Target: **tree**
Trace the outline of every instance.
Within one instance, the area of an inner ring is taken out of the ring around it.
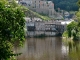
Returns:
[[[77,28],[77,23],[76,22],[71,22],[69,25],[67,25],[68,37],[70,37],[74,35],[74,31],[76,31],[76,28]],[[75,33],[76,33],[76,32]]]
[[[50,1],[54,1],[52,2],[56,5],[54,5],[55,9],[59,8],[63,10],[72,11],[77,11],[78,9],[77,3],[76,5],[77,0],[47,0]],[[67,8],[66,9],[66,7],[67,7]]]
[[[17,3],[16,4],[14,0],[13,2],[13,0],[9,2],[6,0],[0,0],[0,60],[7,60],[11,58],[11,56],[15,55],[12,50],[12,46],[13,47],[15,41],[19,41],[21,43],[24,39],[24,29],[25,21],[23,17],[24,17],[24,14],[21,8],[20,9],[21,5],[20,7]]]
[[[67,25],[67,27],[68,37],[73,37],[73,40],[79,40],[80,36],[79,33],[80,35],[80,9],[77,13],[76,11],[76,17],[77,21],[74,21]],[[79,4],[80,0],[76,3],[78,3],[78,5],[80,5],[80,4]],[[79,7],[80,7],[80,6],[79,6]]]

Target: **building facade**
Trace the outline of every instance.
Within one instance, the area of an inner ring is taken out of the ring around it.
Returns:
[[[54,3],[52,1],[40,0],[21,0],[20,3],[21,4],[36,12],[46,15],[50,16],[48,17],[53,17],[55,12],[54,9]]]
[[[27,35],[28,36],[32,36],[30,37],[42,35],[49,36],[55,36],[59,34],[62,34],[66,29],[66,24],[62,24],[61,21],[52,21],[54,20],[46,21],[37,20],[33,21],[35,20],[30,21],[32,20],[28,21],[30,20],[26,21]]]

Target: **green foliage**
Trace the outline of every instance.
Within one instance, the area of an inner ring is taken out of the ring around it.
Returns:
[[[71,23],[67,26],[68,36],[69,37],[73,37],[73,40],[79,40],[80,34],[79,36],[80,32],[80,27],[78,25],[79,22],[75,22],[75,21]]]
[[[80,43],[76,42],[73,44],[72,43],[72,48],[68,48],[70,49],[69,54],[71,60],[80,60]]]
[[[76,17],[78,22],[78,26],[80,26],[80,8],[79,10],[76,14]]]
[[[10,42],[6,41],[2,41],[2,43],[0,40],[0,60],[3,59],[8,60],[6,59],[11,58],[9,57],[14,54],[12,52],[11,49],[12,44]]]
[[[64,37],[68,37],[68,33],[69,32],[65,31],[62,36]]]
[[[63,10],[72,11],[77,11],[78,10],[77,1],[79,0],[52,0],[53,2],[55,5],[54,4],[56,11],[58,7],[59,8]],[[50,1],[51,1],[51,0],[47,0]]]
[[[67,25],[67,29],[68,37],[73,37],[73,40],[79,40],[80,36],[80,9],[77,13],[76,11],[76,21],[74,21]]]
[[[78,0],[78,2],[77,3],[80,8],[80,0]]]
[[[77,21],[74,21],[67,25],[67,29],[68,37],[73,37],[73,40],[79,40],[80,38],[80,11],[79,11],[77,12],[76,13],[76,17]]]
[[[80,9],[77,13],[76,11],[76,21],[73,22],[68,25],[67,26],[68,37],[73,37],[73,41],[72,39],[73,43],[71,42],[70,41],[68,45],[69,47],[69,54],[70,60],[80,60]],[[80,0],[78,0],[78,4],[80,8]],[[71,40],[69,39],[68,39],[69,41]],[[66,41],[67,41],[67,40],[66,39]]]
[[[47,16],[41,15],[35,12],[33,13],[35,14],[40,18],[43,20],[50,20],[51,18]]]
[[[29,9],[25,7],[24,6],[24,11],[26,16],[31,18],[31,19],[35,17],[41,18],[43,20],[50,20],[51,18],[47,16],[42,15],[33,11],[32,11]]]
[[[76,28],[77,30],[77,22],[72,22],[68,25],[67,25],[68,37],[71,37],[71,35],[74,36],[74,34],[78,33],[77,32]]]
[[[12,0],[9,4],[7,0],[0,0],[0,60],[8,60],[8,59],[12,57],[10,56],[14,56],[12,49],[14,42],[17,41],[21,42],[24,41],[24,29],[25,21],[23,17],[24,17],[23,11],[22,11],[20,7],[22,6],[18,6],[15,2],[13,4],[13,0]]]

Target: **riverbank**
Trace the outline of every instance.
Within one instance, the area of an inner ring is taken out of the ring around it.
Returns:
[[[66,44],[71,43],[69,42],[73,43],[73,38],[63,37],[62,36],[62,41]]]
[[[62,35],[60,34],[52,35],[41,34],[39,35],[35,35],[33,36],[29,35],[25,37],[27,38],[40,38],[51,37],[62,37]]]

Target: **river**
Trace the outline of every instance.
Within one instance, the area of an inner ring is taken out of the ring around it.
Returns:
[[[66,45],[62,42],[62,38],[60,37],[48,37],[44,38],[27,38],[24,43],[23,46],[24,47],[16,47],[15,50],[16,53],[23,53],[15,58],[18,60],[67,60],[67,50]]]

